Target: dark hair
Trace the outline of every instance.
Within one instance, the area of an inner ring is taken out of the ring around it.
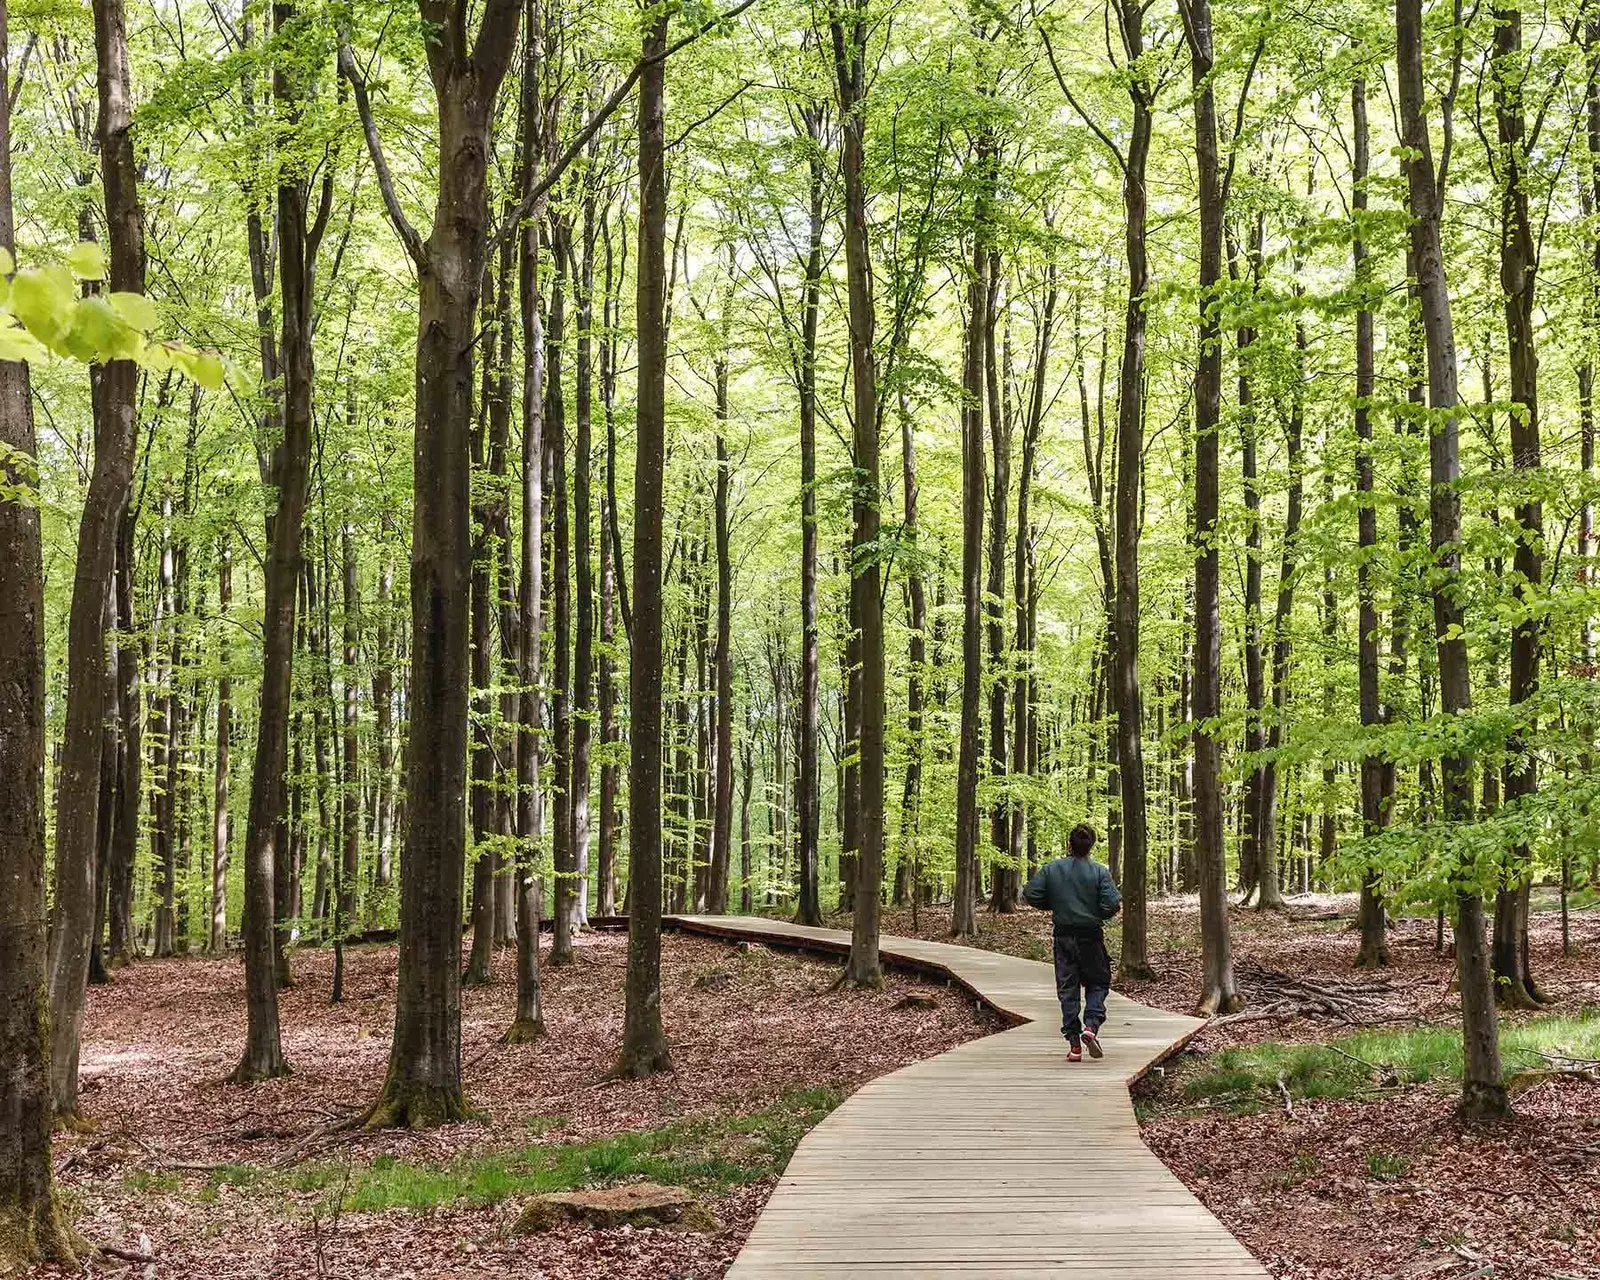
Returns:
[[[1087,824],[1079,824],[1070,831],[1068,840],[1069,848],[1072,854],[1079,857],[1086,856],[1090,853],[1097,839],[1096,831]]]

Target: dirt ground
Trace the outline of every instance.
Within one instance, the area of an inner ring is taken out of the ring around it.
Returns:
[[[561,1229],[541,1237],[506,1238],[519,1203],[329,1215],[327,1189],[297,1193],[280,1176],[308,1166],[370,1167],[384,1160],[443,1166],[495,1152],[585,1142],[607,1135],[749,1114],[804,1089],[847,1093],[872,1078],[997,1028],[964,994],[893,975],[881,994],[832,991],[837,966],[753,947],[743,950],[712,940],[669,935],[663,945],[663,1004],[676,1071],[642,1083],[605,1081],[621,1038],[626,936],[596,932],[579,938],[574,965],[543,974],[547,1039],[512,1048],[498,1043],[514,1009],[514,956],[498,955],[493,986],[464,992],[462,1051],[466,1092],[484,1120],[420,1133],[339,1134],[323,1132],[374,1097],[383,1078],[392,1026],[396,955],[394,946],[357,947],[347,953],[344,1003],[330,1006],[331,954],[312,950],[294,955],[296,985],[281,999],[286,1051],[295,1072],[289,1079],[246,1088],[223,1083],[242,1046],[244,995],[241,961],[197,957],[138,964],[90,992],[82,1062],[83,1099],[95,1131],[57,1139],[57,1171],[81,1232],[92,1243],[155,1256],[153,1265],[97,1258],[92,1273],[233,1280],[295,1276],[513,1276],[546,1280],[721,1276],[771,1191],[771,1177],[724,1191],[709,1203],[718,1231]],[[275,1173],[270,1195],[251,1185],[251,1170]],[[912,991],[932,998],[931,1008],[902,1002]]]

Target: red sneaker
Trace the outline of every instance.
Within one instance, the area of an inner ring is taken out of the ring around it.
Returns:
[[[1095,1028],[1086,1028],[1082,1035],[1083,1042],[1092,1058],[1099,1059],[1103,1057],[1103,1051]]]
[[[1082,1053],[1081,1046],[1074,1044],[1070,1044],[1069,1046],[1066,1060],[1070,1063],[1082,1062]]]

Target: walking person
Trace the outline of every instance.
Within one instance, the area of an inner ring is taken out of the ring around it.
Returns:
[[[1032,907],[1052,911],[1056,986],[1062,1010],[1062,1033],[1069,1045],[1068,1062],[1081,1062],[1084,1047],[1096,1060],[1104,1055],[1099,1034],[1106,1017],[1106,1002],[1111,982],[1111,964],[1104,940],[1103,923],[1117,915],[1122,898],[1107,867],[1090,857],[1098,836],[1088,824],[1079,824],[1069,833],[1069,856],[1043,864],[1025,886],[1023,897]]]

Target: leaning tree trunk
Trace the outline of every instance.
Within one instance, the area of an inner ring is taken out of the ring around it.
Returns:
[[[1514,592],[1525,611],[1516,621],[1511,635],[1509,704],[1519,721],[1507,743],[1503,788],[1506,803],[1513,805],[1537,792],[1537,763],[1526,742],[1535,730],[1532,702],[1538,692],[1541,621],[1534,605],[1543,588],[1543,515],[1536,477],[1542,462],[1537,396],[1538,370],[1534,328],[1538,251],[1531,222],[1524,166],[1527,143],[1522,97],[1524,76],[1521,9],[1513,5],[1500,5],[1494,10],[1494,96],[1498,131],[1501,202],[1500,273],[1509,356],[1511,412],[1509,429],[1513,467],[1524,482],[1516,509],[1517,539],[1513,560]],[[1540,1007],[1544,1002],[1528,966],[1528,927],[1533,869],[1531,852],[1525,840],[1511,853],[1496,903],[1492,961],[1498,998],[1512,1008]]]
[[[53,1188],[51,1153],[53,1094],[50,1072],[49,998],[45,908],[46,850],[43,788],[46,738],[44,580],[39,506],[25,499],[37,455],[28,365],[0,360],[0,564],[0,712],[0,846],[0,1002],[0,1238],[0,1271],[23,1270],[40,1261],[77,1269],[77,1243],[60,1210]],[[9,100],[0,92],[0,248],[14,255]],[[0,85],[9,83],[7,3],[0,0]],[[112,512],[113,545],[119,512]]]
[[[1357,438],[1358,547],[1357,580],[1358,606],[1358,681],[1361,724],[1370,733],[1387,721],[1380,689],[1379,622],[1372,563],[1378,543],[1371,406],[1375,390],[1374,315],[1370,301],[1371,275],[1364,222],[1368,206],[1369,138],[1365,78],[1357,78],[1352,87],[1354,161],[1352,201],[1355,284],[1361,302],[1356,317],[1356,398],[1354,415]],[[1361,940],[1356,962],[1358,967],[1386,967],[1389,961],[1381,872],[1375,860],[1367,863],[1362,875],[1358,920]],[[1391,798],[1387,783],[1393,776],[1379,752],[1369,747],[1362,752],[1360,781],[1363,834],[1370,839],[1388,823]]]
[[[95,872],[101,756],[107,696],[104,659],[106,600],[114,563],[118,526],[129,497],[134,461],[139,367],[131,360],[111,360],[100,370],[94,386],[95,460],[80,524],[69,625],[67,712],[57,784],[55,839],[55,885],[49,963],[51,1026],[50,1073],[55,1113],[68,1119],[78,1114],[78,1057],[95,914]],[[143,293],[145,271],[144,221],[137,188],[137,165],[132,136],[132,98],[123,0],[95,0],[93,5],[99,110],[97,126],[109,248],[108,286],[112,291]]]
[[[1397,55],[1401,137],[1411,219],[1410,235],[1426,346],[1430,406],[1435,419],[1430,436],[1430,540],[1434,561],[1433,607],[1441,705],[1446,715],[1462,715],[1471,710],[1470,680],[1463,611],[1456,594],[1460,570],[1460,521],[1457,369],[1450,301],[1441,241],[1442,177],[1435,173],[1425,105],[1422,0],[1396,0]],[[1492,971],[1485,938],[1484,913],[1476,866],[1464,859],[1453,877],[1457,971],[1463,1013],[1464,1055],[1461,1113],[1470,1120],[1508,1114],[1511,1104],[1502,1078]],[[1443,760],[1445,819],[1454,822],[1470,822],[1474,811],[1471,760],[1460,753]]]
[[[859,660],[859,806],[857,832],[856,886],[851,949],[843,980],[849,986],[880,988],[879,928],[884,841],[885,660],[879,541],[881,490],[875,353],[873,343],[875,316],[866,194],[866,43],[869,31],[864,0],[849,0],[849,8],[831,14],[831,32],[843,138],[844,230],[854,418],[852,447],[854,474],[852,506],[851,597]]]
[[[1202,993],[1196,1010],[1203,1016],[1234,1011],[1242,1002],[1234,979],[1227,892],[1219,745],[1211,726],[1221,711],[1220,561],[1217,534],[1220,485],[1218,439],[1221,391],[1220,327],[1214,297],[1221,282],[1224,197],[1219,171],[1216,111],[1212,82],[1213,42],[1209,0],[1191,0],[1183,12],[1191,53],[1200,213],[1198,353],[1195,376],[1195,482],[1193,535],[1195,543],[1195,636],[1193,714],[1195,858],[1199,874],[1202,945]]]
[[[637,1079],[672,1068],[661,1016],[661,845],[662,547],[666,366],[666,212],[664,87],[663,61],[667,45],[668,14],[654,11],[643,36],[644,69],[639,78],[638,153],[639,175],[638,259],[636,293],[637,372],[632,613],[630,679],[629,856],[629,950],[625,994],[624,1038],[615,1074]]]

